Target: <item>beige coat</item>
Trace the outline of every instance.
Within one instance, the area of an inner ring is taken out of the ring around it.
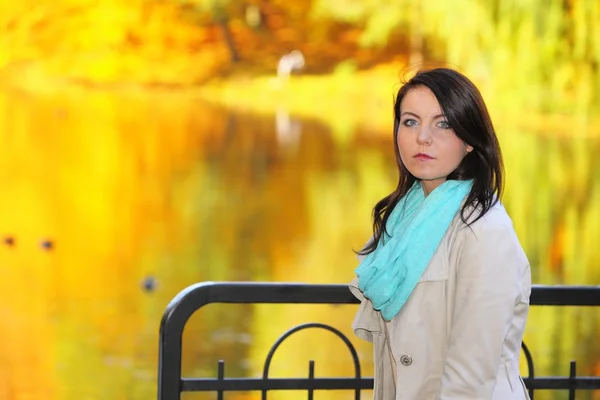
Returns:
[[[416,287],[400,312],[390,322],[386,322],[359,290],[356,278],[350,285],[350,291],[362,301],[352,326],[356,335],[373,343],[375,371],[374,400],[521,400],[529,398],[520,376],[519,361],[520,348],[528,312],[531,287],[531,277],[529,264],[516,236],[510,219],[501,204],[497,203],[484,217],[467,228],[457,217],[453,222]]]

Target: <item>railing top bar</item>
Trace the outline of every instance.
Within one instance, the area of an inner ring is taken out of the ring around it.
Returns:
[[[198,309],[210,303],[239,303],[304,304],[353,304],[359,302],[350,292],[346,284],[320,284],[265,282],[201,282],[188,287],[175,296],[166,308],[161,324],[161,331],[168,320],[177,320],[183,324]],[[576,306],[600,306],[600,286],[555,286],[533,285],[531,300],[531,305]]]
[[[266,282],[202,282],[190,286],[180,292],[169,304],[168,309],[189,297],[202,298],[205,302],[201,304],[194,302],[199,306],[211,303],[264,303],[351,304],[359,302],[349,291],[347,285],[341,284],[317,284]],[[531,305],[600,306],[600,286],[589,286],[533,285],[531,300]]]
[[[308,284],[300,283],[272,283],[250,282],[201,282],[187,287],[174,297],[167,307],[161,322],[161,333],[169,321],[174,333],[181,329],[193,312],[209,303],[239,303],[306,304],[351,304],[359,302],[350,292],[347,285]]]
[[[185,298],[199,295],[206,300],[206,304],[213,303],[317,303],[350,304],[358,302],[348,289],[348,285],[333,284],[280,283],[276,282],[212,282],[208,281],[191,285],[183,290],[169,303],[168,308],[175,304],[179,303]]]
[[[588,286],[540,285],[533,285],[530,301],[532,305],[565,306],[600,306],[600,286]]]

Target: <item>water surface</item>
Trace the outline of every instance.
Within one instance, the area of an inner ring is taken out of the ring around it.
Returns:
[[[295,118],[280,110],[272,115],[248,115],[176,95],[111,94],[95,92],[32,95],[20,92],[0,93],[0,236],[5,241],[0,250],[0,400],[145,400],[155,398],[158,326],[166,304],[178,291],[195,282],[210,280],[295,281],[314,283],[347,283],[357,265],[353,252],[369,237],[371,206],[395,187],[395,169],[389,136],[360,130],[344,140],[324,124]],[[600,158],[600,135],[547,134],[542,126],[522,128],[498,125],[506,160],[507,184],[504,201],[532,265],[535,284],[600,284]],[[286,329],[303,322],[325,322],[342,330],[356,343],[367,375],[373,369],[369,346],[354,339],[349,328],[355,306],[272,306],[212,305],[194,315],[184,333],[184,375],[214,376],[218,359],[225,359],[228,376],[259,376],[269,347]],[[525,338],[536,360],[537,374],[568,375],[568,360],[577,359],[581,374],[600,374],[600,309],[533,309]],[[272,376],[307,376],[309,359],[315,359],[317,376],[352,375],[351,359],[341,342],[328,333],[306,332],[290,338],[275,356]],[[317,399],[350,399],[350,392],[315,394]],[[305,394],[272,393],[269,399],[306,399]],[[185,394],[184,399],[209,399],[211,395]],[[250,394],[232,394],[227,399],[251,399]]]

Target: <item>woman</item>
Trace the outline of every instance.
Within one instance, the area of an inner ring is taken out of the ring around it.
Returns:
[[[374,400],[521,400],[529,398],[519,372],[520,347],[528,313],[531,279],[529,263],[520,245],[511,221],[499,200],[502,189],[502,162],[499,146],[489,114],[479,91],[466,77],[451,69],[439,68],[418,73],[399,90],[395,105],[395,151],[399,172],[399,182],[395,191],[378,202],[373,209],[374,233],[371,239],[359,254],[360,264],[350,288],[361,304],[352,326],[356,335],[373,343],[375,370]]]

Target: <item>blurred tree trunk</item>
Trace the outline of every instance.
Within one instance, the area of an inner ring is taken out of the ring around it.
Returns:
[[[234,64],[240,60],[239,55],[235,46],[227,20],[217,22],[222,32],[228,48],[229,50],[231,60]]]
[[[226,10],[216,2],[213,2],[213,8],[212,13],[214,20],[220,28],[226,43],[229,50],[231,61],[234,63],[238,62],[240,58],[233,39],[229,25],[229,17]]]

